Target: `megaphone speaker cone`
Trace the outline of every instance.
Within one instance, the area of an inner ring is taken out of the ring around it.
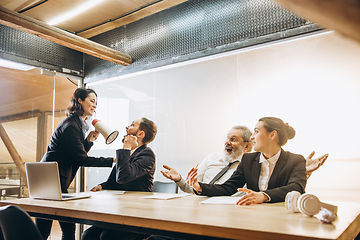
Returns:
[[[113,142],[117,137],[119,133],[116,129],[115,131],[112,130],[101,122],[100,120],[96,119],[95,118],[92,122],[92,123],[94,126],[96,131],[98,131],[105,139],[106,144],[109,144]]]
[[[108,136],[106,140],[106,144],[111,144],[117,137],[119,133],[116,129],[115,131],[114,131]]]

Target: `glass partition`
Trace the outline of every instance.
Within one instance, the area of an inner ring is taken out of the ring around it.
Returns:
[[[1,198],[4,199],[12,197],[28,196],[27,189],[24,183],[22,171],[24,172],[23,165],[18,163],[40,161],[45,152],[54,128],[66,117],[64,112],[67,107],[70,98],[77,85],[68,80],[67,78],[58,76],[51,76],[41,75],[41,70],[36,68],[30,68],[21,70],[10,68],[0,67],[0,133],[1,137],[0,144],[0,182]]]
[[[201,162],[207,154],[223,152],[223,138],[233,125],[246,125],[252,130],[259,118],[266,116],[280,117],[297,131],[296,136],[285,145],[284,149],[307,157],[312,151],[316,151],[315,158],[329,152],[329,158],[325,164],[311,176],[306,189],[320,192],[338,190],[348,194],[360,189],[355,183],[360,181],[357,171],[360,160],[360,151],[357,140],[360,130],[356,127],[359,114],[356,108],[360,103],[360,69],[356,63],[360,62],[360,50],[359,46],[331,33],[249,49],[242,50],[202,61],[181,64],[116,79],[90,84],[98,93],[100,98],[105,97],[115,102],[120,100],[123,104],[103,105],[107,101],[99,102],[99,116],[110,119],[112,127],[122,131],[132,120],[144,117],[154,120],[158,127],[158,133],[154,141],[149,145],[156,154],[156,180],[167,181],[160,172],[163,164],[173,167],[185,177],[190,168]],[[122,148],[121,137],[100,154],[107,155],[115,154],[115,148]],[[96,174],[91,176],[91,187],[106,180],[107,176],[103,174],[97,178]],[[338,179],[346,180],[350,184],[344,187]],[[339,178],[328,177],[335,172]],[[346,167],[346,171],[339,171],[342,167]]]

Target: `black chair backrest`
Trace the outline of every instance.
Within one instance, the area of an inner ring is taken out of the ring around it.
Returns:
[[[170,193],[178,193],[178,187],[175,182],[168,182],[154,181],[153,187],[153,191],[155,192]]]
[[[29,215],[23,210],[17,206],[9,205],[4,207],[0,207],[0,226],[3,235],[6,240],[21,240],[25,239],[38,240],[44,240],[41,235],[39,231]]]

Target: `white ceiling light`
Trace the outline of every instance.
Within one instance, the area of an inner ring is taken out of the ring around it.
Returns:
[[[70,11],[63,14],[57,17],[56,17],[48,22],[49,25],[55,25],[59,23],[67,20],[73,17],[82,13],[95,6],[102,2],[104,0],[90,0],[92,1],[87,1],[81,5],[75,8]]]
[[[0,67],[2,67],[14,69],[26,71],[30,70],[35,68],[35,67],[28,65],[11,61],[3,59],[0,59]]]

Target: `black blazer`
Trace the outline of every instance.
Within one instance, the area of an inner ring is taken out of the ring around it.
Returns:
[[[130,150],[122,149],[118,149],[116,152],[116,157],[117,159],[116,166],[114,166],[106,182],[100,184],[103,189],[114,190],[139,191],[151,192],[153,185],[153,179],[155,171],[155,156],[154,152],[144,144],[136,149],[134,153],[130,157]]]
[[[72,114],[62,121],[54,132],[47,147],[47,151],[41,161],[44,162],[51,162],[55,161],[58,162],[62,192],[66,192],[70,184],[75,176],[77,171],[80,166],[103,167],[111,167],[113,162],[113,158],[93,157],[86,156],[88,151],[89,151],[93,144],[84,139],[84,135],[82,125],[79,116],[75,114]]]
[[[287,193],[291,191],[297,191],[304,194],[307,179],[305,171],[306,169],[306,162],[303,156],[287,152],[281,149],[281,153],[268,183],[268,189],[263,191],[270,196],[272,202],[279,202],[284,201]],[[247,153],[243,155],[241,162],[236,170],[230,178],[226,182],[221,185],[215,184],[208,184],[200,183],[202,190],[201,195],[211,196],[232,195],[237,191],[237,188],[242,188],[246,182],[247,188],[257,192],[259,192],[259,179],[261,167],[259,160],[261,153],[256,152],[254,153]]]

